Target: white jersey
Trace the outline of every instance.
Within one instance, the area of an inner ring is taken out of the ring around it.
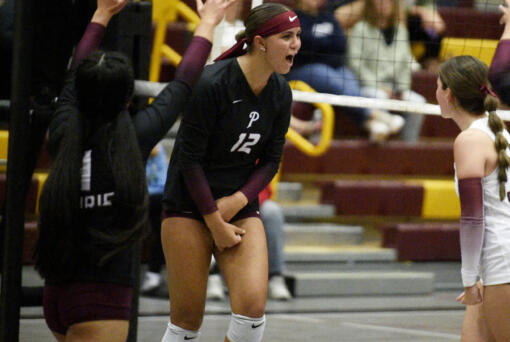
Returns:
[[[510,283],[510,204],[509,199],[510,185],[508,180],[506,183],[506,191],[507,195],[502,202],[499,197],[498,167],[488,176],[482,179],[485,232],[481,260],[481,272],[480,276],[484,285],[493,285],[506,283]],[[470,125],[469,129],[478,129],[484,132],[495,142],[495,136],[488,125],[488,116],[475,121]],[[506,129],[503,133],[506,139],[510,143],[510,135]],[[456,189],[458,188],[457,177],[455,173],[455,181]],[[507,154],[510,155],[510,149],[507,148]],[[508,177],[510,177],[510,170],[507,170]]]

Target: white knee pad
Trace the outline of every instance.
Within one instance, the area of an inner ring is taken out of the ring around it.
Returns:
[[[184,329],[177,326],[169,322],[167,326],[166,330],[161,342],[181,342],[185,341],[198,342],[200,337],[200,330],[194,331]]]
[[[253,318],[240,315],[232,313],[230,324],[227,332],[227,336],[230,342],[259,342],[262,340],[263,334],[265,327],[265,315],[259,318]]]

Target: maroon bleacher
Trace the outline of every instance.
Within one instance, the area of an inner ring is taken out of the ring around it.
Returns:
[[[294,173],[302,174],[306,173],[325,174],[360,174],[383,175],[404,175],[453,176],[453,146],[451,142],[440,142],[428,143],[424,142],[410,143],[399,141],[391,141],[381,144],[372,143],[366,140],[333,140],[329,149],[324,155],[317,157],[311,157],[307,156],[290,143],[286,143],[281,171],[283,175]]]
[[[337,215],[351,216],[391,216],[414,217],[420,217],[422,212],[424,188],[419,184],[413,184],[396,181],[387,181],[381,180],[363,181],[342,180],[338,181],[324,183],[321,188],[322,192],[320,201],[324,204],[332,204],[335,206]]]
[[[499,39],[503,31],[503,25],[498,24],[501,16],[500,12],[486,12],[478,10],[474,8],[467,8],[449,7],[447,8],[439,8],[439,12],[446,25],[446,31],[443,36],[450,37],[483,38],[488,39]]]
[[[380,228],[383,237],[382,246],[388,248],[394,248],[397,252],[398,261],[455,261],[460,260],[459,223],[440,223],[397,223],[384,225]]]

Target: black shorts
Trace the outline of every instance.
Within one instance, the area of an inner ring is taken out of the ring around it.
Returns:
[[[131,308],[132,290],[131,286],[108,283],[77,282],[75,283],[60,285],[47,285],[44,287],[43,304],[44,317],[49,328],[54,332],[65,335],[69,327],[74,324],[88,321],[107,320],[129,320]]]

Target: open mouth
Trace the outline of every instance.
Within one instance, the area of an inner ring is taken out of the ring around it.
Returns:
[[[288,62],[292,64],[293,63],[294,55],[287,55],[285,58]]]

